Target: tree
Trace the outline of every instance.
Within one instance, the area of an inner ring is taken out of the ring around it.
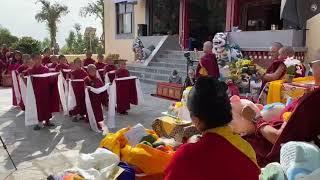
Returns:
[[[29,54],[36,53],[40,53],[41,51],[41,42],[40,42],[36,40],[31,37],[21,37],[17,42],[12,45],[13,48],[22,52],[23,53]]]
[[[90,16],[94,16],[98,19],[100,19],[102,27],[103,32],[101,37],[102,37],[103,42],[102,42],[104,47],[104,37],[105,33],[104,20],[104,0],[96,0],[96,2],[91,2],[86,6],[81,8],[80,13],[81,16],[84,17]]]
[[[48,28],[50,35],[50,45],[52,49],[56,43],[56,34],[58,30],[57,25],[58,21],[59,23],[61,17],[66,15],[69,11],[67,6],[56,3],[55,4],[51,4],[49,1],[45,0],[38,0],[37,3],[40,2],[42,6],[41,11],[35,15],[35,19],[39,22],[45,22]]]
[[[6,44],[10,47],[12,44],[17,42],[18,40],[19,39],[15,36],[11,35],[10,31],[7,29],[0,26],[0,45],[5,44]]]
[[[41,49],[43,50],[47,48],[50,48],[50,39],[48,38],[44,38],[44,39],[41,43]]]

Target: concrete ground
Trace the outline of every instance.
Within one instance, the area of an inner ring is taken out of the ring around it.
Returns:
[[[24,122],[24,113],[17,108],[11,107],[11,89],[5,88],[0,88],[0,134],[6,145],[19,171],[15,171],[9,157],[0,142],[0,179],[16,180],[45,179],[50,174],[59,172],[64,169],[72,167],[73,162],[76,160],[78,153],[91,153],[98,147],[99,143],[103,136],[94,132],[89,129],[87,124],[81,122],[77,123],[72,122],[70,118],[59,113],[55,115],[54,120],[56,127],[49,129],[43,129],[39,131],[33,131],[32,127],[25,127]],[[125,116],[117,115],[116,120],[116,125],[117,129],[141,123],[146,127],[150,128],[152,121],[168,108],[170,101],[154,98],[149,95],[155,91],[155,85],[142,84],[142,89],[144,93],[145,101],[142,105],[136,106],[129,111],[129,115]]]

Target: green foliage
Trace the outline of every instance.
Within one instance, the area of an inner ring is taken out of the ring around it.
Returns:
[[[292,66],[287,67],[287,74],[289,75],[293,75],[293,77],[296,73],[296,67],[292,65]]]
[[[7,44],[9,48],[14,42],[15,44],[18,40],[19,39],[15,36],[11,35],[10,31],[7,29],[0,26],[0,45],[5,44]]]
[[[81,27],[79,24],[75,24],[74,27],[75,31],[70,31],[69,34],[68,38],[66,38],[66,44],[62,51],[65,54],[84,54],[87,49],[91,50],[90,45],[90,37],[89,36],[85,36],[81,34]],[[100,44],[99,46],[99,41],[98,37],[95,36],[91,37],[91,39],[92,53],[104,53],[103,48]]]
[[[40,12],[35,15],[35,19],[39,22],[45,22],[48,28],[50,35],[50,40],[51,38],[50,45],[53,48],[56,42],[56,34],[58,30],[57,27],[57,23],[61,21],[60,20],[61,17],[66,15],[69,11],[67,6],[56,3],[52,4],[49,1],[45,0],[38,0],[37,3],[39,2],[42,5],[41,10]]]
[[[41,43],[41,49],[43,50],[47,48],[50,48],[50,43],[51,43],[49,38],[45,38]]]
[[[41,42],[40,42],[36,40],[31,37],[21,37],[17,42],[12,45],[13,49],[21,51],[23,53],[29,54],[36,53],[40,53],[41,51]]]

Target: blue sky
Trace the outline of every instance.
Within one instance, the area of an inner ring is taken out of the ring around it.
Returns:
[[[0,0],[0,25],[9,29],[13,35],[15,35],[19,37],[24,36],[30,36],[36,39],[41,40],[49,36],[45,23],[38,23],[34,17],[36,13],[40,11],[40,4],[35,4],[36,0]],[[97,33],[100,35],[102,31],[99,19],[95,19],[95,17],[91,17],[83,18],[79,16],[79,12],[80,8],[84,6],[89,2],[94,0],[48,0],[53,3],[58,2],[64,4],[68,6],[70,11],[68,15],[63,17],[58,25],[57,40],[61,48],[65,43],[65,39],[68,35],[70,30],[72,30],[75,23],[79,23],[82,27],[82,31],[84,31],[85,27],[90,26],[97,28]]]

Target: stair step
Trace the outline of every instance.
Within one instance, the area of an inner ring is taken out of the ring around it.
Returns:
[[[187,65],[185,64],[177,64],[173,63],[159,62],[151,62],[150,61],[149,66],[154,67],[162,67],[176,69],[182,70],[187,68]]]
[[[155,67],[151,66],[143,67],[138,67],[128,66],[128,70],[131,71],[141,72],[146,73],[151,73],[155,74],[162,75],[170,76],[172,72],[175,68],[171,68]],[[180,71],[177,69],[176,69],[181,76],[186,76],[186,73],[184,69]]]
[[[185,59],[169,58],[156,58],[151,62],[158,62],[169,63],[176,64],[185,65],[187,64],[187,60]]]
[[[170,74],[161,74],[148,72],[144,72],[138,71],[130,70],[130,74],[134,76],[136,76],[140,79],[152,79],[158,81],[163,81],[167,82],[170,76]],[[182,74],[182,76],[183,80],[186,76],[183,76]]]

